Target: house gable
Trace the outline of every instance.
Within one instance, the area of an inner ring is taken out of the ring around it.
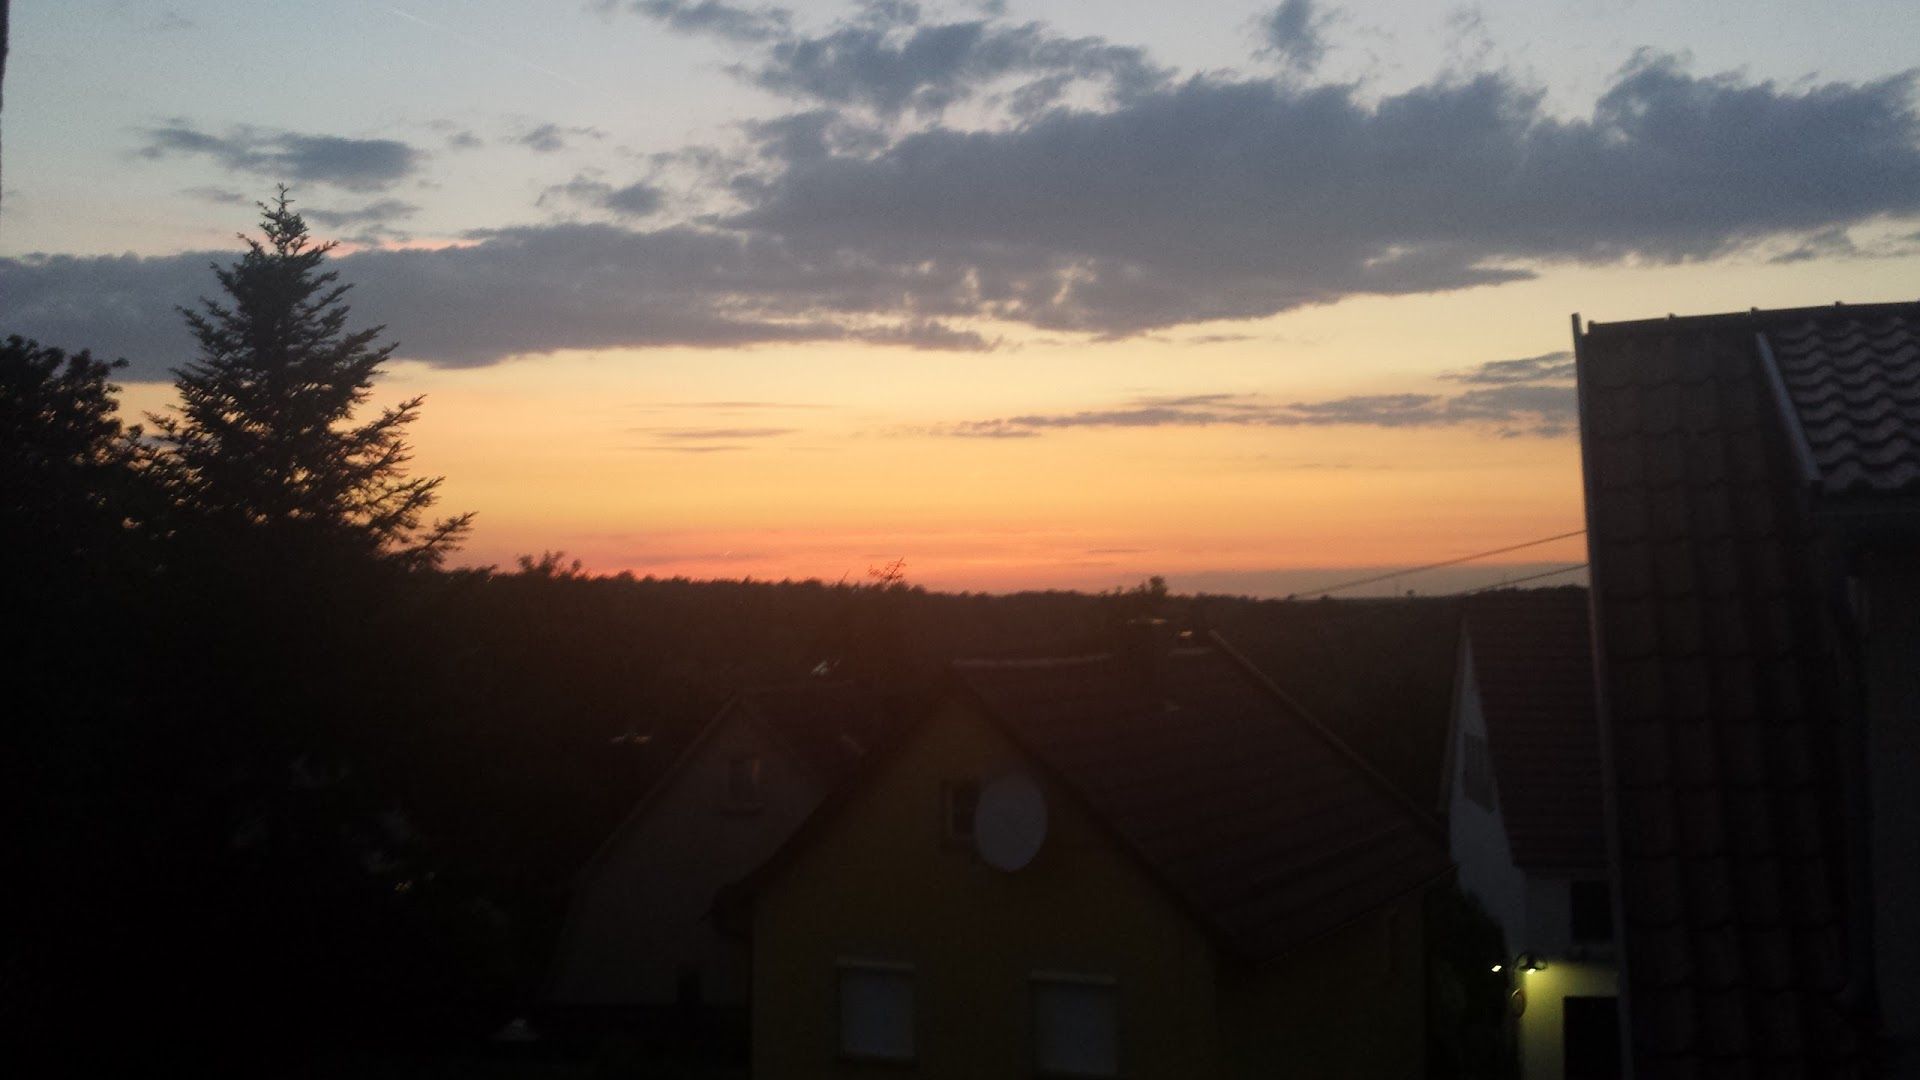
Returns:
[[[949,701],[808,828],[774,871],[759,881],[752,901],[754,1049],[756,1075],[840,1075],[833,976],[837,964],[855,960],[911,967],[920,1074],[935,1076],[1021,1075],[1032,1071],[1029,980],[1050,971],[1112,979],[1118,998],[1121,1070],[1128,1075],[1208,1075],[1219,1044],[1213,991],[1216,958],[1206,935],[1064,790],[976,710]],[[990,868],[969,849],[944,840],[941,793],[944,783],[988,780],[1013,771],[1037,779],[1049,808],[1046,839],[1032,863],[1013,873]]]
[[[738,698],[723,709],[596,854],[577,880],[549,989],[550,1000],[563,1005],[668,1005],[696,990],[701,1002],[742,1006],[747,1000],[748,966],[736,943],[719,932],[710,917],[716,891],[766,860],[819,803],[825,793],[824,780],[800,762],[756,711]],[[741,801],[734,775],[738,762],[754,762],[757,797]]]

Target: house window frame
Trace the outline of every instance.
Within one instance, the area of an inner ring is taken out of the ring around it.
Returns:
[[[836,958],[834,967],[835,1057],[839,1061],[910,1067],[918,1065],[918,1050],[921,1040],[916,967],[909,963],[853,957]],[[849,975],[890,976],[904,979],[907,987],[907,1053],[901,1054],[849,1049],[847,1043],[845,981]]]
[[[1029,1020],[1029,1040],[1034,1076],[1067,1080],[1097,1080],[1124,1076],[1121,1037],[1123,1014],[1119,980],[1111,975],[1059,970],[1035,970],[1028,974]],[[1037,991],[1042,987],[1066,987],[1103,992],[1111,1003],[1112,1033],[1112,1067],[1105,1071],[1083,1071],[1050,1066],[1041,1060],[1041,997]]]

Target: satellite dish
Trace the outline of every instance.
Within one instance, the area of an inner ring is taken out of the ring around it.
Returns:
[[[1047,808],[1039,787],[1029,776],[1010,773],[982,787],[975,809],[974,834],[978,850],[984,861],[998,869],[1011,872],[1026,866],[1039,852],[1047,830]]]

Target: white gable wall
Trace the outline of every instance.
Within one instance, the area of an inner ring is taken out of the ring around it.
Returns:
[[[1497,779],[1492,782],[1494,808],[1484,808],[1466,795],[1467,737],[1488,738],[1479,692],[1473,672],[1471,641],[1463,636],[1458,672],[1449,789],[1449,840],[1451,853],[1459,868],[1460,888],[1478,899],[1503,929],[1510,953],[1529,948],[1527,918],[1528,883],[1524,874],[1514,865],[1503,816],[1500,811]]]
[[[720,933],[711,916],[715,893],[763,863],[824,798],[823,784],[800,766],[744,707],[725,709],[702,739],[631,820],[625,823],[583,876],[573,897],[550,989],[551,1000],[563,1005],[654,1006],[675,1004],[684,974],[697,976],[702,1001],[711,1005],[747,1005],[749,971],[745,943]],[[761,809],[748,813],[728,804],[729,763],[742,755],[761,758]]]

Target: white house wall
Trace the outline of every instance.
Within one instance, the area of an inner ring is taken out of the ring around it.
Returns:
[[[1527,882],[1525,876],[1514,864],[1504,820],[1501,813],[1497,777],[1491,779],[1494,808],[1489,811],[1466,796],[1464,780],[1466,765],[1465,739],[1471,734],[1486,739],[1487,733],[1480,695],[1473,672],[1471,641],[1463,638],[1458,676],[1449,801],[1449,841],[1452,855],[1459,868],[1458,879],[1463,890],[1477,898],[1502,928],[1510,953],[1527,948]]]
[[[730,707],[636,817],[627,823],[584,876],[573,900],[551,991],[555,1003],[574,1005],[665,1005],[675,1003],[683,972],[697,974],[703,1003],[744,1006],[747,1002],[749,969],[744,944],[720,933],[710,917],[715,893],[764,862],[825,796],[819,782],[802,770],[744,708]],[[740,756],[760,756],[762,809],[747,814],[726,805],[729,762]]]

